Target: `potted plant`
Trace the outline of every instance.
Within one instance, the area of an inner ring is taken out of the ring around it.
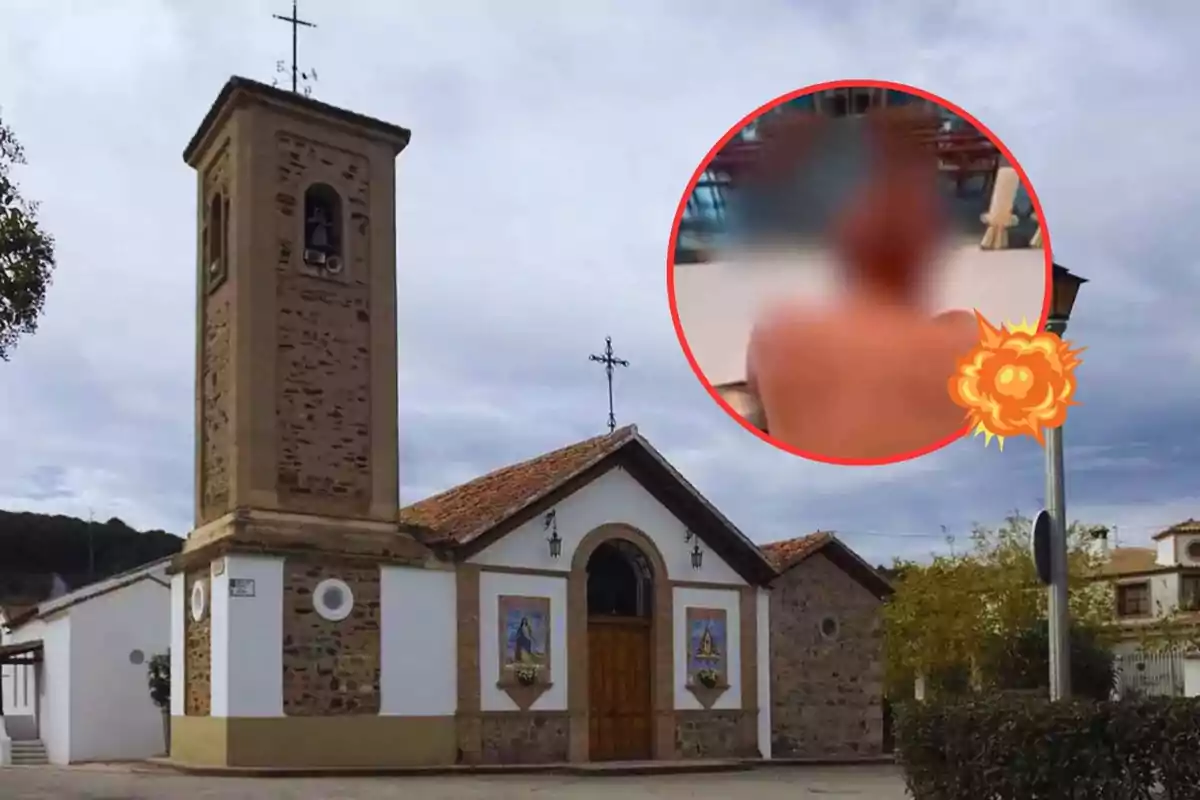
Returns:
[[[170,708],[171,672],[169,650],[167,653],[155,655],[148,661],[148,683],[150,696],[155,705],[159,708],[162,714],[164,742],[167,756],[170,754]]]
[[[516,678],[519,684],[523,686],[531,686],[536,683],[538,672],[538,666],[530,664],[522,664],[516,666],[514,670]]]
[[[707,668],[696,671],[695,676],[698,683],[706,688],[710,689],[717,688],[719,681],[719,673],[715,670],[710,668]]]

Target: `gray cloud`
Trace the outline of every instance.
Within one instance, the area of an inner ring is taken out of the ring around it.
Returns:
[[[959,103],[1002,137],[1025,166],[1045,206],[1057,260],[1089,278],[1069,334],[1086,347],[1080,398],[1067,429],[1070,514],[1119,525],[1123,540],[1145,539],[1153,528],[1199,512],[1193,406],[1200,389],[1200,335],[1188,325],[1200,279],[1196,271],[1200,120],[1192,81],[1200,62],[1186,34],[1200,19],[1192,4],[1166,1],[1145,12],[1115,0],[995,3],[839,3],[834,11],[813,3],[613,2],[533,7],[467,2],[439,12],[429,4],[309,1],[301,9],[322,27],[303,35],[301,57],[319,70],[318,97],[414,128],[413,144],[398,161],[402,496],[406,501],[603,429],[606,407],[603,372],[587,360],[609,334],[632,366],[617,376],[617,408],[752,537],[761,540],[835,527],[872,560],[945,548],[940,526],[963,537],[971,521],[992,522],[1014,507],[1032,510],[1042,497],[1041,450],[1032,442],[1012,441],[1002,454],[972,439],[916,462],[879,468],[845,468],[805,463],[768,448],[723,415],[694,379],[677,345],[667,309],[664,264],[674,207],[697,161],[730,126],[771,97],[820,80],[874,76],[918,85]],[[31,165],[19,176],[59,240],[60,268],[40,333],[22,344],[0,375],[0,506],[96,515],[184,532],[191,521],[192,459],[194,177],[178,155],[224,80],[233,72],[267,80],[287,50],[287,30],[269,17],[286,3],[112,1],[87,10],[27,0],[9,5],[0,39],[0,106],[28,148]]]

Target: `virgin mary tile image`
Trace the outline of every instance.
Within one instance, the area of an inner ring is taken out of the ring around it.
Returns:
[[[548,681],[550,665],[549,631],[550,625],[550,598],[538,597],[500,596],[499,601],[499,623],[501,639],[501,679],[524,683]]]

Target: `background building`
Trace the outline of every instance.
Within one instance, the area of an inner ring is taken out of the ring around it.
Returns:
[[[160,560],[31,607],[5,620],[0,639],[0,684],[3,688],[0,727],[0,750],[7,750],[15,763],[46,761],[56,764],[145,759],[165,752],[163,712],[154,705],[148,693],[148,662],[153,656],[167,652],[170,639],[168,560]]]

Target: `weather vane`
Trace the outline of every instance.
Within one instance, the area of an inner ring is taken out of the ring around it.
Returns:
[[[276,19],[289,23],[292,28],[292,52],[290,72],[291,76],[291,90],[295,93],[301,93],[300,84],[301,79],[305,82],[302,92],[305,96],[310,96],[312,91],[310,82],[316,82],[317,74],[315,69],[304,71],[299,70],[298,63],[298,29],[302,26],[316,29],[316,24],[298,18],[297,0],[293,0],[291,16],[272,15]],[[284,61],[280,60],[276,62],[277,76],[272,84],[278,87],[278,74],[285,74],[289,71]]]
[[[608,426],[610,433],[614,431],[616,426],[613,401],[613,375],[615,366],[629,367],[629,361],[615,358],[611,336],[605,336],[606,345],[603,355],[590,355],[588,360],[603,364],[606,372],[608,387],[608,399],[609,403]]]

